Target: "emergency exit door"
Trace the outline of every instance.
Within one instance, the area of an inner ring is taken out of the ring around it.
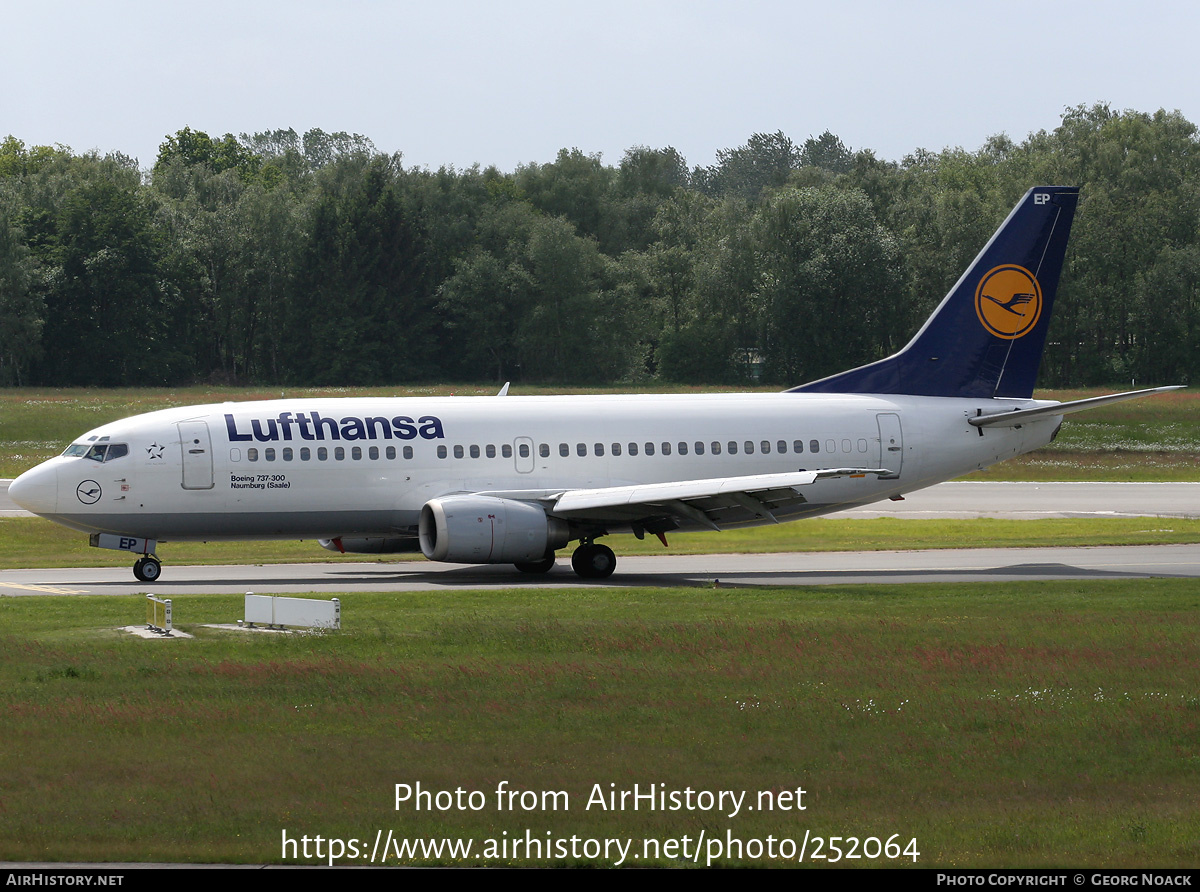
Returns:
[[[177,424],[180,435],[180,444],[182,451],[182,488],[189,490],[205,490],[214,488],[214,476],[211,443],[208,427],[206,421],[190,421]]]

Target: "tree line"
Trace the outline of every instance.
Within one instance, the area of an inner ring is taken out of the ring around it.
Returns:
[[[749,380],[791,386],[887,355],[904,344],[1028,187],[1038,184],[1079,185],[1082,194],[1040,380],[1045,386],[1188,383],[1200,367],[1200,149],[1196,127],[1176,112],[1141,113],[1094,105],[1066,110],[1059,127],[1016,141],[995,135],[979,150],[918,151],[896,163],[826,133],[797,144],[783,133],[756,134],[706,167],[691,167],[676,149],[630,148],[615,167],[576,149],[513,170],[408,167],[361,135],[289,130],[217,138],[186,128],[166,138],[151,171],[120,155],[76,154],[64,147],[27,146],[11,135],[0,144],[0,383],[12,385],[174,385],[194,382],[365,385],[457,381],[596,383],[649,380],[714,385]]]

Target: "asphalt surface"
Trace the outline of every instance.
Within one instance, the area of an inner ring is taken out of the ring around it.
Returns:
[[[345,562],[314,564],[219,566],[164,566],[162,577],[152,585],[135,582],[130,568],[79,568],[0,571],[0,595],[124,595],[148,591],[163,597],[203,593],[313,593],[329,596],[371,591],[445,591],[518,587],[559,588],[586,586],[719,586],[724,587],[932,582],[982,582],[1008,580],[1200,577],[1200,545],[1120,547],[940,550],[889,552],[855,552],[619,557],[617,573],[602,582],[579,580],[564,557],[550,573],[538,576],[518,573],[509,565],[475,566],[413,562]]]

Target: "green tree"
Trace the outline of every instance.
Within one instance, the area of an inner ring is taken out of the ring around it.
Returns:
[[[732,195],[754,202],[768,189],[781,187],[786,183],[790,174],[802,166],[802,152],[781,130],[773,134],[756,133],[751,136],[745,146],[717,151],[717,165],[695,170],[692,177],[693,184],[708,194],[718,196]]]
[[[829,188],[782,191],[773,195],[757,212],[753,226],[759,244],[758,294],[763,330],[761,343],[766,378],[783,383],[795,383],[815,379],[882,356],[893,349],[891,320],[901,298],[902,282],[898,244],[877,222],[866,195]]]
[[[92,383],[106,386],[170,383],[193,371],[187,342],[174,334],[175,309],[162,285],[160,244],[154,226],[155,208],[150,196],[140,189],[140,174],[128,159],[100,159],[90,156],[72,161],[70,172],[59,185],[63,187],[57,212],[40,247],[41,280],[40,295],[46,307],[42,341],[49,346],[36,366],[38,381],[54,384]]]
[[[236,171],[239,177],[248,182],[256,178],[261,167],[261,158],[248,149],[231,134],[226,134],[221,140],[214,140],[202,131],[194,131],[187,127],[168,137],[160,146],[155,168],[156,176],[160,167],[177,160],[188,166],[204,165],[214,173],[232,170]]]
[[[28,366],[41,355],[41,333],[44,309],[41,297],[32,290],[33,265],[14,214],[14,201],[0,192],[0,381],[7,385],[21,385],[25,383]]]
[[[380,384],[436,376],[438,343],[431,336],[433,295],[425,274],[423,237],[403,212],[388,159],[377,159],[371,162],[344,196],[326,193],[317,200],[309,233],[300,252],[287,313],[284,367],[292,380],[317,384]]]
[[[530,164],[519,167],[514,176],[516,186],[524,198],[547,215],[563,217],[576,227],[579,234],[603,241],[605,237],[607,201],[614,179],[613,168],[604,166],[599,155],[587,155],[578,149],[564,149],[559,151],[555,161],[549,164]]]
[[[803,166],[813,167],[836,174],[849,172],[854,162],[854,153],[832,132],[827,130],[817,137],[809,137],[801,147],[799,163]]]

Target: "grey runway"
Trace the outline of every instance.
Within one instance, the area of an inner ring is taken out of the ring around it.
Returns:
[[[985,582],[1054,579],[1108,579],[1162,577],[1200,578],[1200,544],[1120,547],[937,550],[893,552],[844,552],[621,557],[617,572],[605,581],[582,581],[572,573],[565,557],[550,573],[538,577],[519,573],[510,566],[437,565],[423,562],[360,562],[231,566],[167,566],[162,579],[149,586],[135,581],[127,567],[12,570],[0,572],[0,592],[3,596],[100,594],[127,595],[148,591],[163,597],[208,593],[307,593],[344,596],[359,592],[422,591],[511,588],[549,588],[718,585],[724,587],[936,582]]]

